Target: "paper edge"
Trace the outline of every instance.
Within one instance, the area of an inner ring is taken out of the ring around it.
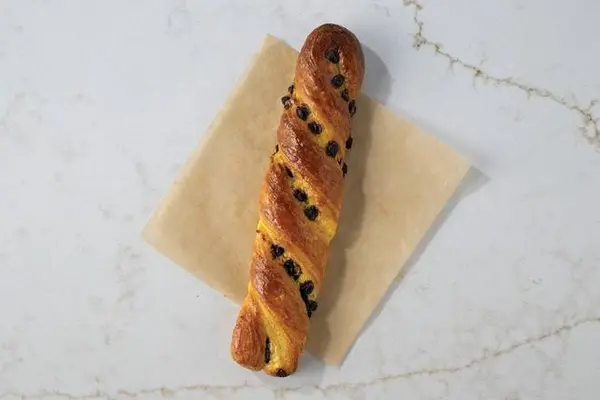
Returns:
[[[178,190],[177,187],[186,177],[190,175],[194,160],[198,159],[204,151],[205,147],[213,132],[221,125],[226,107],[237,95],[249,77],[261,52],[271,43],[274,43],[279,39],[268,33],[261,41],[258,47],[252,54],[248,62],[246,67],[229,92],[222,104],[203,133],[197,141],[196,144],[186,158],[181,169],[175,175],[171,183],[167,187],[165,193],[160,199],[154,209],[154,211],[142,229],[141,235],[144,240],[153,247],[157,248],[151,239],[155,236],[150,233],[151,229],[167,207],[169,198]]]

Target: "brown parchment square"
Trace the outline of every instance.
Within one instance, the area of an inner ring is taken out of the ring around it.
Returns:
[[[469,169],[469,163],[445,144],[422,132],[414,125],[393,114],[375,100],[362,95],[357,102],[358,111],[353,120],[354,144],[349,156],[343,207],[337,235],[333,242],[324,284],[318,300],[319,308],[312,318],[307,347],[310,353],[331,365],[340,364],[363,326]],[[275,134],[281,113],[280,98],[292,82],[297,52],[279,39],[268,35],[244,74],[144,229],[143,238],[158,251],[238,304],[245,297],[249,274],[249,265],[258,214],[258,197],[267,164],[275,144]]]

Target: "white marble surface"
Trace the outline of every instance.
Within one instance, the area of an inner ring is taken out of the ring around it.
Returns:
[[[600,157],[597,119],[600,114],[600,48],[597,31],[600,3],[594,0],[416,1],[331,1],[69,0],[4,0],[0,2],[0,398],[70,399],[241,398],[278,399],[597,399],[600,388]],[[298,48],[310,29],[327,20],[348,25],[383,63],[369,70],[365,91],[461,151],[488,179],[460,200],[388,298],[380,314],[365,328],[341,369],[327,368],[307,355],[297,374],[287,379],[270,379],[242,370],[229,360],[228,345],[237,307],[153,251],[140,238],[140,230],[266,33],[276,34]]]

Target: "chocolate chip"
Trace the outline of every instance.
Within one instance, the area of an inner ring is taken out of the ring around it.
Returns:
[[[337,49],[329,49],[325,54],[325,58],[330,61],[330,62],[335,64],[339,63],[340,60],[339,55],[339,51],[338,53]]]
[[[300,294],[302,299],[305,304],[306,308],[309,300],[308,295],[306,292],[302,291],[302,288],[300,288]]]
[[[322,132],[322,128],[320,124],[316,122],[313,121],[308,124],[308,126],[311,132],[316,135],[320,134]]]
[[[304,294],[308,295],[313,292],[314,288],[314,285],[312,281],[306,281],[300,284],[300,289],[301,293],[306,293]]]
[[[310,314],[309,303],[310,301],[308,297],[308,294],[301,289],[300,292],[301,297],[305,305],[305,308],[307,312],[307,315],[308,313],[310,318]]]
[[[284,106],[285,109],[289,109],[290,108],[292,104],[291,101],[291,97],[286,95],[281,98],[281,101]]]
[[[346,140],[345,145],[346,149],[351,149],[353,143],[353,139],[351,136]]]
[[[329,141],[327,144],[326,149],[326,154],[330,157],[335,157],[339,150],[339,146],[337,142],[333,141]]]
[[[308,295],[302,292],[300,292],[301,297],[305,305],[305,309],[307,310],[308,313],[308,304],[309,302]]]
[[[351,100],[348,107],[351,117],[352,115],[353,117],[356,112],[356,109],[355,100]]]
[[[284,248],[276,244],[272,244],[271,247],[271,252],[273,259],[275,259],[283,255],[285,250],[284,249]]]
[[[313,312],[317,310],[318,304],[316,301],[310,300],[307,305],[307,313],[310,319],[310,316],[311,318]]]
[[[339,74],[337,75],[336,75],[331,79],[331,83],[336,89],[341,87],[343,85],[345,80],[343,75]]]
[[[276,372],[276,376],[279,377],[286,377],[289,375],[282,369],[278,369]]]
[[[293,94],[294,90],[294,86],[293,84],[289,86],[288,89],[289,94]]]
[[[292,172],[289,168],[289,167],[286,166],[284,167],[287,174],[290,178],[293,178],[294,176]]]
[[[279,146],[278,143],[275,147],[274,153],[273,154],[277,153],[279,150]]]
[[[294,197],[299,201],[302,202],[306,202],[308,199],[306,192],[300,189],[295,189],[293,193]]]
[[[316,311],[318,304],[317,302],[312,300],[304,299],[304,301],[306,309],[307,314],[309,318],[311,317],[314,311]]]
[[[266,338],[265,350],[264,359],[266,364],[268,364],[270,361],[271,356],[270,341],[269,337]]]
[[[314,289],[314,285],[312,281],[306,281],[300,284],[300,294],[305,306],[309,319],[311,316],[313,311],[315,311],[317,307],[317,302],[310,300],[308,296],[312,293]]]
[[[342,167],[343,176],[345,176],[347,173],[348,168],[346,163],[344,163]]]
[[[294,280],[298,280],[301,273],[300,269],[292,259],[287,259],[283,264],[284,267],[288,275],[294,279]]]
[[[341,96],[344,101],[348,102],[349,100],[349,94],[348,89],[344,89],[341,93]]]
[[[304,211],[305,216],[311,221],[315,221],[319,214],[319,211],[317,207],[313,205],[312,205],[305,208]]]
[[[303,104],[298,107],[297,106],[296,113],[297,115],[301,120],[306,121],[310,113],[310,111],[307,106]]]

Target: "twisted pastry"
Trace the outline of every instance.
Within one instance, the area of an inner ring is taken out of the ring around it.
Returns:
[[[250,269],[250,279],[247,295],[241,306],[232,337],[231,348],[232,358],[239,364],[251,370],[264,370],[267,374],[283,377],[294,372],[306,341],[310,318],[317,308],[316,299],[321,287],[327,261],[329,246],[336,232],[342,201],[343,179],[347,171],[345,156],[352,145],[351,118],[356,111],[355,100],[359,94],[364,74],[364,58],[358,39],[346,28],[333,24],[323,24],[309,34],[298,56],[293,84],[288,89],[289,93],[282,98],[283,110],[277,134],[277,145],[268,166],[259,201],[259,218]]]

